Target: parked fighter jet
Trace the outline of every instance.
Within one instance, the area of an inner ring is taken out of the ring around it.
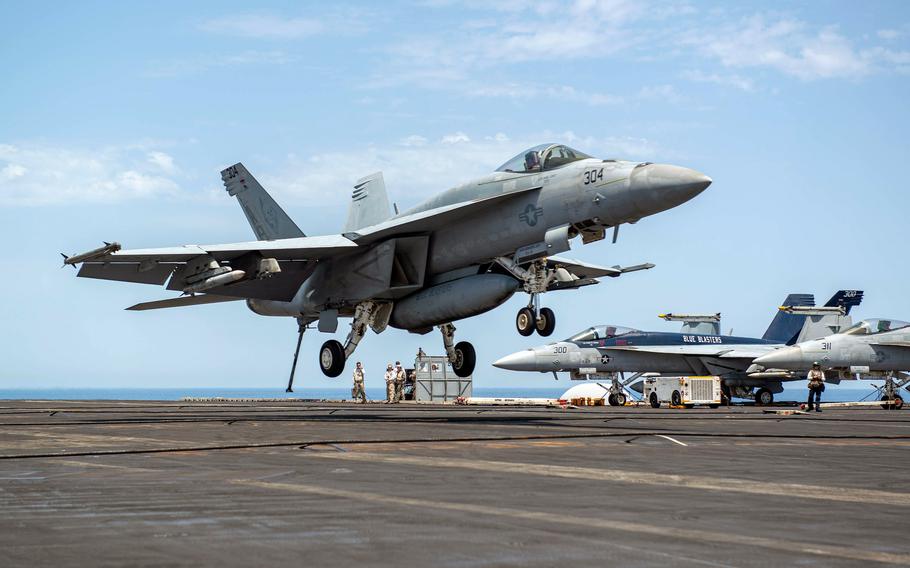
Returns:
[[[548,372],[570,371],[575,380],[618,373],[654,373],[668,375],[717,375],[722,377],[725,397],[755,398],[758,405],[773,403],[773,395],[783,390],[782,381],[805,378],[792,373],[749,372],[754,359],[793,343],[807,332],[813,333],[849,325],[849,310],[862,301],[862,291],[844,290],[835,294],[825,306],[836,313],[810,317],[816,311],[824,313],[830,310],[814,307],[814,297],[810,294],[790,294],[785,300],[784,308],[779,309],[762,338],[737,337],[713,334],[650,332],[610,325],[591,327],[563,341],[518,352],[505,356],[492,364],[497,367],[510,370]]]
[[[369,326],[378,334],[388,326],[425,334],[438,325],[455,374],[468,377],[475,365],[475,349],[467,342],[454,343],[454,321],[483,313],[502,304],[520,288],[530,295],[529,307],[521,309],[515,322],[521,334],[551,335],[556,322],[553,311],[539,306],[539,295],[549,290],[572,289],[596,283],[599,276],[615,277],[654,265],[600,267],[554,256],[570,249],[570,240],[580,235],[584,244],[604,239],[606,228],[613,228],[614,243],[620,226],[677,206],[695,197],[712,183],[710,177],[679,166],[597,159],[563,145],[545,144],[524,151],[488,175],[440,193],[408,211],[391,216],[382,173],[367,176],[355,183],[347,222],[341,234],[307,237],[240,163],[221,171],[228,194],[236,196],[258,240],[249,242],[121,251],[117,242],[64,260],[69,264],[82,264],[78,276],[159,285],[190,295],[136,305],[127,309],[142,310],[245,299],[249,309],[260,315],[294,317],[300,325],[289,390],[304,330],[314,321],[321,332],[335,333],[338,317],[354,317],[345,345],[333,339],[323,343],[318,360],[325,375],[338,376]]]
[[[833,382],[858,375],[865,378],[886,377],[884,400],[894,400],[897,407],[903,406],[903,400],[895,392],[894,376],[900,378],[897,387],[910,383],[910,376],[904,372],[910,370],[910,322],[890,319],[866,319],[840,332],[780,349],[757,358],[754,364],[768,370],[788,370],[805,372],[816,362],[828,373],[827,380]]]

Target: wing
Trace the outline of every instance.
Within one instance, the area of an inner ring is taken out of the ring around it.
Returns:
[[[557,256],[547,257],[548,268],[555,269],[564,269],[561,271],[557,270],[556,279],[548,286],[548,290],[573,289],[598,283],[597,278],[606,276],[614,278],[626,273],[653,268],[654,264],[648,263],[626,267],[615,266],[611,267],[605,267]]]
[[[161,285],[168,281],[167,289],[193,293],[204,292],[228,297],[287,301],[292,299],[320,259],[358,249],[357,244],[340,235],[322,236],[211,245],[189,245],[165,248],[121,250],[119,244],[114,243],[87,253],[67,258],[65,264],[82,264],[78,277]]]

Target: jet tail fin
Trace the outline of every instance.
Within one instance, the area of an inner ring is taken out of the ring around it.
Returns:
[[[382,172],[376,172],[357,181],[352,192],[352,200],[343,232],[349,232],[380,223],[390,218],[390,208],[383,177]]]
[[[304,237],[305,235],[288,215],[282,209],[240,162],[225,169],[220,173],[228,194],[236,197],[241,207],[258,240],[272,240],[290,238]]]
[[[778,310],[762,338],[768,340],[779,341],[783,343],[790,344],[797,338],[803,326],[806,317],[805,315],[793,314]],[[810,294],[789,294],[782,305],[787,306],[815,306],[814,295]]]
[[[827,307],[843,307],[845,311],[845,315],[849,315],[850,311],[852,307],[860,305],[863,299],[864,292],[860,290],[838,290],[825,305]]]
[[[821,338],[835,333],[852,326],[852,318],[849,314],[852,307],[860,305],[863,298],[863,291],[855,290],[840,290],[834,294],[825,305],[826,308],[841,308],[844,313],[825,313],[807,314],[800,331],[794,342],[796,343]]]

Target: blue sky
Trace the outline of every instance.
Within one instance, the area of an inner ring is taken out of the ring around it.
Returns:
[[[655,316],[664,311],[722,311],[725,330],[760,335],[787,292],[811,292],[824,299],[839,287],[862,288],[868,296],[856,315],[910,318],[906,240],[910,64],[910,4],[903,2],[848,3],[583,1],[485,2],[297,3],[182,2],[138,3],[5,3],[8,25],[0,39],[0,236],[6,245],[6,272],[0,284],[2,387],[282,386],[296,339],[293,321],[255,316],[239,303],[141,313],[124,312],[122,307],[170,295],[162,288],[76,279],[71,269],[60,270],[58,253],[91,250],[103,240],[117,240],[129,248],[246,240],[253,236],[237,204],[223,192],[218,171],[241,159],[309,235],[337,232],[345,217],[350,187],[359,176],[383,169],[390,195],[402,208],[495,167],[525,147],[548,141],[562,141],[597,156],[682,164],[710,174],[715,184],[689,204],[622,229],[619,243],[576,244],[571,256],[608,265],[654,262],[657,268],[575,292],[547,294],[543,301],[558,313],[556,336],[566,336],[590,324],[610,322],[648,329],[674,330]],[[513,316],[526,300],[518,294],[503,307],[457,325],[459,338],[473,341],[478,350],[477,386],[553,386],[552,377],[511,373],[488,367],[492,359],[542,341],[515,334]],[[440,335],[417,336],[393,330],[366,337],[355,356],[368,366],[367,383],[377,387],[387,358],[409,359],[418,347],[440,353]],[[315,356],[326,336],[311,332],[301,353],[298,384],[320,388],[348,383],[322,377]]]

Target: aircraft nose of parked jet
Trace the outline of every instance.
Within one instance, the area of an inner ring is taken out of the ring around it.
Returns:
[[[799,367],[803,357],[802,350],[796,346],[790,346],[781,348],[759,357],[754,360],[754,363],[762,366],[767,369],[786,369]]]
[[[533,371],[537,370],[537,359],[535,351],[532,349],[521,350],[501,358],[493,363],[495,367],[508,370],[519,371]]]
[[[662,164],[647,164],[636,167],[631,174],[630,185],[632,200],[642,213],[651,214],[677,206],[693,198],[713,183],[711,178],[697,171],[684,167]]]

